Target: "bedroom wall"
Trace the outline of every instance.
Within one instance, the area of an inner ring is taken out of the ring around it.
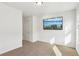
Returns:
[[[37,17],[35,16],[26,16],[24,17],[23,18],[23,40],[27,40],[28,41],[33,42],[37,41],[38,37],[37,39],[38,36],[37,31]]]
[[[37,29],[38,29],[37,26],[38,28],[37,24],[38,25],[37,21],[39,20],[38,17],[34,16],[33,17],[32,22],[33,22],[32,26],[33,30],[33,42],[39,41],[37,40],[39,39],[38,36],[39,35]]]
[[[55,44],[62,45],[74,48],[76,47],[76,37],[75,28],[76,26],[75,21],[76,19],[75,14],[75,10],[72,10],[68,11],[57,13],[46,15],[32,16],[29,17],[31,22],[33,23],[28,23],[31,25],[33,26],[31,26],[32,30],[31,35],[32,33],[32,39],[30,39],[32,40],[28,39],[32,42],[38,41],[47,42],[51,44]],[[59,16],[63,16],[63,30],[43,30],[43,19],[47,18],[58,17]],[[29,26],[27,25],[26,29],[28,27],[29,29]],[[26,22],[27,24],[27,21]]]
[[[0,3],[0,54],[4,53],[11,50],[21,47],[22,47],[22,12],[19,10],[15,10],[17,9],[12,8]]]
[[[55,44],[64,45],[70,47],[75,48],[76,44],[75,46],[76,42],[75,39],[76,41],[75,34],[75,10],[71,10],[69,11],[59,13],[49,14],[50,15],[37,16],[37,20],[36,18],[37,22],[37,26],[38,40],[40,41],[47,42],[53,44],[54,43]],[[43,30],[43,19],[47,18],[58,17],[59,16],[63,16],[63,30]]]
[[[25,40],[32,41],[33,39],[32,38],[33,34],[32,29],[32,23],[33,17],[31,16],[26,16],[28,17],[23,17],[23,40]]]
[[[77,7],[76,10],[76,49],[79,55],[79,7]]]

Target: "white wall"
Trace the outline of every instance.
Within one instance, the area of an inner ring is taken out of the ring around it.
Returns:
[[[37,20],[36,18],[37,22],[37,25],[36,23],[37,27],[38,39],[39,41],[48,42],[53,41],[55,44],[64,45],[66,46],[75,48],[76,45],[74,44],[76,44],[75,39],[76,41],[75,34],[75,10],[70,10],[72,11],[61,12],[63,13],[58,13],[50,15],[37,16]],[[63,30],[43,30],[43,19],[47,18],[58,17],[59,16],[63,16]]]
[[[32,19],[33,25],[32,23],[33,31],[33,42],[39,41],[38,40],[38,33],[37,31],[38,27],[37,29],[38,25],[37,27],[38,23],[37,24],[38,17],[34,16],[33,17],[33,21]]]
[[[79,55],[79,7],[77,7],[76,12],[76,49]]]
[[[26,16],[28,17],[23,17],[23,40],[27,40],[31,42],[33,42],[37,41],[38,34],[37,33],[37,24],[36,26],[37,22],[37,17],[33,16]]]
[[[29,17],[23,17],[23,40],[33,41],[32,35],[33,37],[32,33],[33,35],[32,30],[33,30],[32,27],[32,23],[33,17],[31,16],[27,16]]]
[[[19,47],[22,47],[22,12],[19,10],[17,10],[13,8],[6,6],[0,3],[0,54],[11,50]]]
[[[70,47],[75,48],[76,44],[76,39],[75,35],[76,37],[75,33],[76,35],[75,30],[75,18],[76,20],[75,14],[75,10],[72,10],[68,11],[60,13],[55,13],[51,15],[45,15],[41,16],[43,15],[39,16],[33,16],[27,17],[27,19],[25,20],[28,20],[23,22],[25,22],[27,26],[24,27],[29,28],[29,24],[33,26],[31,26],[32,30],[32,31],[29,30],[31,33],[32,37],[31,41],[29,38],[28,40],[32,42],[39,41],[41,41],[51,43],[62,45],[64,45]],[[63,30],[43,30],[43,19],[47,18],[58,17],[59,16],[63,16]],[[24,31],[26,34],[25,35],[26,37],[29,36],[29,34],[27,34],[28,30],[27,29]],[[30,17],[30,21],[33,22],[28,24],[27,21],[28,23],[28,21]],[[26,39],[28,38],[24,38]]]

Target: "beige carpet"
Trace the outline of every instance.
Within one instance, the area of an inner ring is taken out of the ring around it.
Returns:
[[[78,55],[75,49],[62,46],[58,45],[51,45],[47,43],[41,42],[36,42],[34,43],[27,41],[24,40],[23,43],[23,47],[16,49],[6,53],[5,53],[0,56],[55,56],[56,54],[56,53],[53,49],[54,46],[56,46],[59,50],[61,52],[62,56],[77,56]]]

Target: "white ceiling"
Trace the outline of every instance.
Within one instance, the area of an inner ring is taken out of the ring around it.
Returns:
[[[74,9],[74,7],[75,9],[78,4],[77,2],[44,2],[42,6],[37,6],[33,3],[35,2],[5,2],[2,4],[5,4],[11,7],[12,7],[22,10],[24,15],[26,16],[37,15],[41,15],[50,14],[58,12],[62,12]]]

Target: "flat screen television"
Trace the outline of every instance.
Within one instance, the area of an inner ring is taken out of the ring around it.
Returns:
[[[63,17],[55,17],[53,18],[43,19],[43,29],[46,30],[63,30]]]

